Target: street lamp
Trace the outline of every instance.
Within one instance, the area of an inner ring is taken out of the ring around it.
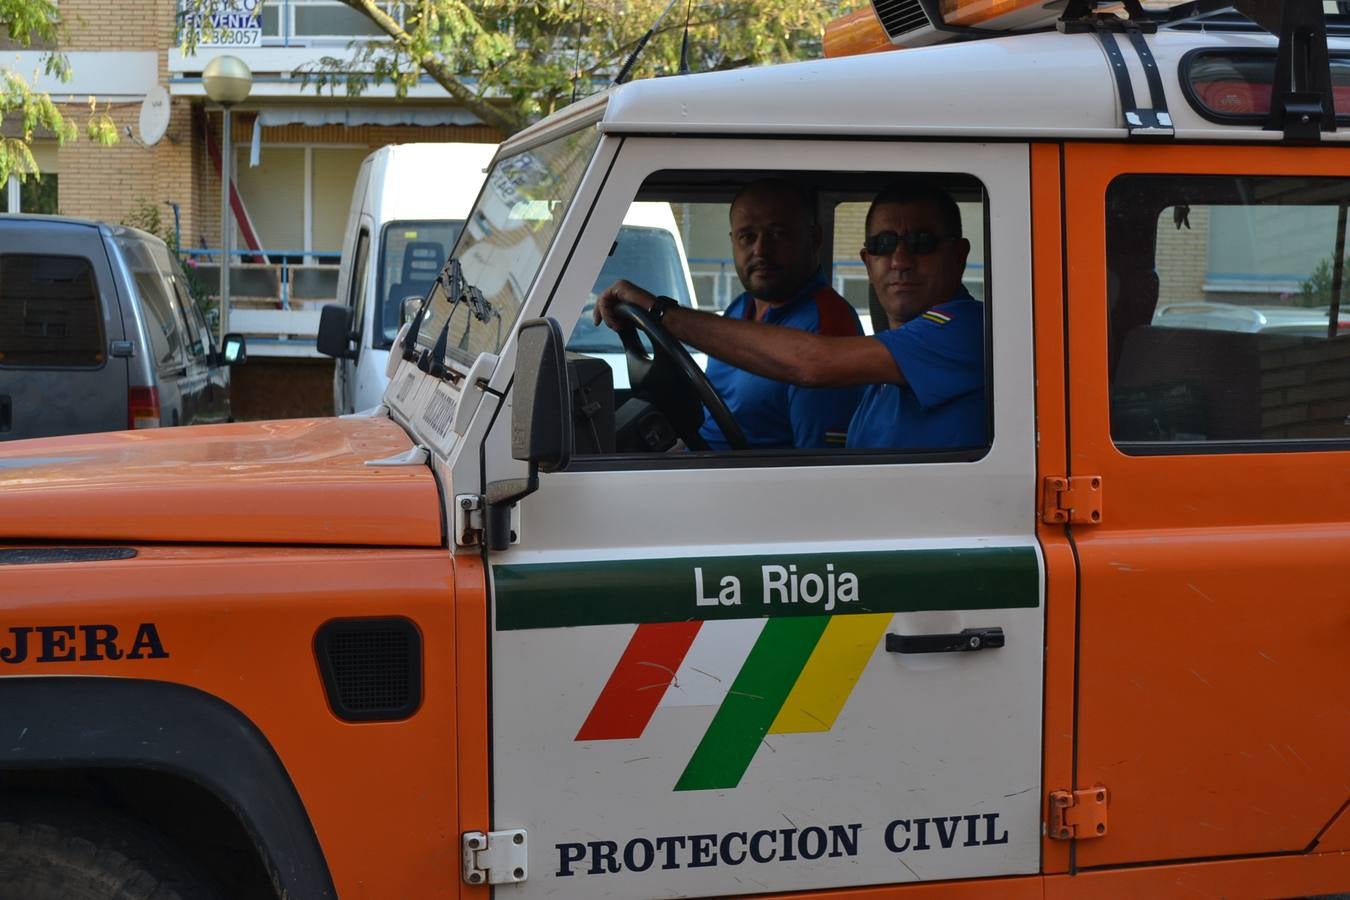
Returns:
[[[231,123],[231,107],[247,98],[251,88],[252,76],[250,69],[243,61],[233,56],[223,55],[211,59],[203,69],[202,80],[207,96],[222,107],[223,115],[221,160],[222,194],[221,240],[222,254],[220,273],[220,329],[222,334],[228,333],[230,301],[230,265],[233,237],[233,227],[230,190],[233,162]]]

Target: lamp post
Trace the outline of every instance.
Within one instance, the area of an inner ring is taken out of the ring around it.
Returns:
[[[222,335],[229,331],[230,287],[230,266],[233,238],[233,227],[230,186],[232,181],[233,158],[231,124],[231,107],[247,98],[251,88],[252,75],[248,66],[235,56],[215,56],[203,69],[202,80],[207,96],[222,107],[223,113],[221,160],[222,192],[220,294],[219,324]]]

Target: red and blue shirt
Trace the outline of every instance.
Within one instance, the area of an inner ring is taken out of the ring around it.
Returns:
[[[860,387],[831,389],[798,387],[747,372],[710,357],[706,374],[743,430],[751,449],[844,447],[848,425],[864,389]],[[855,336],[863,333],[858,317],[852,306],[826,284],[824,277],[816,276],[791,301],[769,309],[762,322],[825,335]],[[713,419],[707,414],[699,433],[713,449],[729,450],[726,439]],[[729,318],[754,319],[754,300],[747,292],[737,297],[723,314]]]

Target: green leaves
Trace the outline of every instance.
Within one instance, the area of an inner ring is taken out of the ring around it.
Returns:
[[[20,137],[0,137],[0,187],[16,172],[21,178],[40,174],[30,146],[36,136],[52,135],[60,143],[76,140],[77,130],[45,92],[34,91],[24,76],[8,67],[0,56],[0,126],[20,121]],[[48,0],[0,0],[0,30],[6,30],[13,41],[26,48],[36,45],[47,51],[41,62],[43,74],[69,82],[71,75],[68,59],[54,48],[63,34],[56,5]],[[115,144],[119,138],[110,115],[98,112],[95,99],[91,97],[86,136],[103,145]]]
[[[392,84],[398,97],[405,96],[424,73],[444,88],[458,102],[507,135],[578,98],[604,89],[613,79],[643,35],[656,21],[670,0],[412,0],[391,3],[369,0],[340,0],[366,17],[387,36],[387,40],[352,42],[345,58],[327,57],[296,72],[319,92],[359,95],[372,84]],[[825,23],[860,4],[863,0],[769,0],[675,4],[639,58],[632,79],[676,73],[681,41],[688,9],[691,69],[695,72],[817,57]],[[212,0],[188,0],[187,15],[208,10]],[[191,35],[184,35],[184,51],[190,52]]]

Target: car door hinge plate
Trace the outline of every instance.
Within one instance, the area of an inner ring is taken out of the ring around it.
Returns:
[[[1099,785],[1089,789],[1070,791],[1053,791],[1049,798],[1048,837],[1059,840],[1082,840],[1104,837],[1107,833],[1108,792],[1105,786]]]
[[[1042,521],[1051,524],[1062,524],[1066,523],[1096,525],[1102,521],[1103,511],[1102,502],[1103,480],[1101,476],[1091,475],[1070,477],[1062,476],[1046,476],[1043,481]]]
[[[528,873],[527,835],[524,829],[486,832],[466,832],[462,836],[463,880],[472,885],[520,883],[527,879]]]
[[[484,527],[484,518],[482,496],[474,494],[460,494],[455,496],[453,509],[454,523],[454,541],[457,546],[466,547],[481,546]]]

